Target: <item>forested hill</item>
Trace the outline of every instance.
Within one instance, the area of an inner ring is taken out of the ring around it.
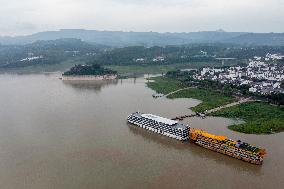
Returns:
[[[232,58],[240,61],[243,60],[253,59],[256,56],[265,57],[267,53],[276,54],[284,54],[284,46],[257,46],[245,47],[237,45],[213,44],[196,44],[194,45],[179,46],[153,47],[134,46],[130,47],[116,48],[112,50],[103,52],[92,58],[90,61],[103,65],[126,65],[161,64],[188,63],[191,62],[216,62],[218,57],[227,58]]]
[[[284,44],[284,33],[262,33],[264,34],[258,33],[248,33],[250,34],[246,34],[235,37],[228,40],[226,40],[226,42],[234,44],[247,45],[262,45],[279,46],[283,46]]]
[[[31,44],[23,45],[0,45],[0,69],[25,67],[32,66],[36,66],[53,65],[73,61],[83,63],[94,63],[102,65],[160,65],[181,63],[202,62],[220,62],[219,58],[228,58],[236,60],[239,62],[244,62],[257,56],[261,57],[265,57],[267,53],[274,54],[284,54],[284,46],[246,46],[226,44],[198,44],[174,46],[168,46],[162,47],[156,46],[150,47],[138,46],[134,46],[115,48],[87,43],[77,39],[57,39],[59,40],[47,41],[38,41]]]
[[[57,39],[59,40],[37,41],[31,44],[21,45],[0,45],[0,68],[25,67],[25,66],[34,65],[52,64],[56,64],[69,59],[76,57],[93,56],[102,51],[107,47],[99,45],[93,45],[82,41],[78,39]]]
[[[113,75],[117,74],[117,72],[112,70],[108,69],[96,64],[82,65],[78,64],[80,65],[76,65],[69,70],[63,73],[63,76],[71,76],[88,75]]]
[[[111,46],[115,47],[134,46],[156,46],[177,45],[197,43],[229,43],[245,45],[284,45],[284,33],[256,33],[234,32],[225,32],[221,30],[215,31],[194,32],[184,33],[168,33],[146,32],[133,32],[111,31],[84,30],[82,29],[63,29],[65,30],[53,31],[49,31],[37,33],[31,35],[14,37],[0,37],[0,44],[8,45],[11,44],[25,44],[32,43],[39,40],[52,40],[64,38],[74,38],[79,39],[86,42]]]

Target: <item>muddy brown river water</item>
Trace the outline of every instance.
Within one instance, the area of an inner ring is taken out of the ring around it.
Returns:
[[[127,115],[135,111],[148,112],[170,118],[190,112],[189,108],[201,102],[193,99],[185,99],[171,100],[163,98],[157,99],[152,98],[153,91],[145,86],[144,78],[121,80],[110,82],[64,82],[58,79],[59,75],[53,74],[50,75],[0,75],[0,189],[97,189],[114,188],[118,189],[161,188],[209,188],[223,189],[252,188],[269,188],[280,189],[284,187],[284,133],[269,135],[249,135],[237,133],[229,130],[225,127],[235,122],[229,119],[209,117],[205,119],[195,118],[186,119],[182,121],[195,128],[200,128],[216,134],[226,135],[233,139],[243,139],[253,144],[267,148],[268,153],[262,166],[252,165],[202,148],[187,142],[183,143],[127,124],[126,119]]]

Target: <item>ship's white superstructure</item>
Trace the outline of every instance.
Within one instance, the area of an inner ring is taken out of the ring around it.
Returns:
[[[127,120],[128,122],[138,126],[154,132],[160,134],[179,140],[188,140],[189,138],[189,126],[182,124],[177,121],[172,120],[158,116],[151,114],[145,114],[138,112],[137,112],[128,116]]]

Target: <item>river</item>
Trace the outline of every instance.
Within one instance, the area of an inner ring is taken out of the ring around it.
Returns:
[[[163,136],[157,135],[143,129],[127,124],[126,119],[127,115],[135,111],[148,112],[170,118],[190,112],[189,108],[201,102],[193,99],[182,99],[172,100],[164,98],[153,99],[151,95],[155,92],[146,87],[144,78],[120,80],[109,82],[66,82],[59,80],[59,74],[17,75],[11,75],[5,74],[0,76],[0,189],[98,189],[102,188],[131,189],[146,188],[150,189],[161,188],[215,188],[219,189],[256,188],[283,188],[284,182],[284,133],[269,135],[249,135],[237,133],[229,130],[226,127],[235,121],[230,119],[209,117],[205,119],[195,118],[185,119],[183,122],[195,128],[200,128],[216,134],[226,135],[234,139],[243,139],[253,144],[265,147],[268,153],[262,166],[252,165],[202,148],[187,142],[180,142]]]

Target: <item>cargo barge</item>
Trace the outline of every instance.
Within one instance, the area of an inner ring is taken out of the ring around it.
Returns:
[[[190,135],[190,140],[194,143],[200,146],[213,151],[241,160],[254,164],[259,165],[261,165],[263,161],[263,158],[266,153],[265,149],[262,149],[241,141],[240,140],[236,141],[230,139],[224,136],[219,136],[213,135],[201,130],[190,129],[189,131]]]
[[[165,118],[151,114],[144,114],[139,112],[135,112],[128,116],[127,119],[128,122],[142,128],[149,130],[153,132],[173,138],[178,140],[185,141],[189,140],[194,143],[200,146],[213,151],[241,160],[257,165],[261,165],[263,161],[264,156],[266,153],[265,149],[253,146],[240,140],[236,141],[230,139],[224,136],[219,136],[210,134],[204,131],[191,128],[187,125],[182,124],[177,121]]]

